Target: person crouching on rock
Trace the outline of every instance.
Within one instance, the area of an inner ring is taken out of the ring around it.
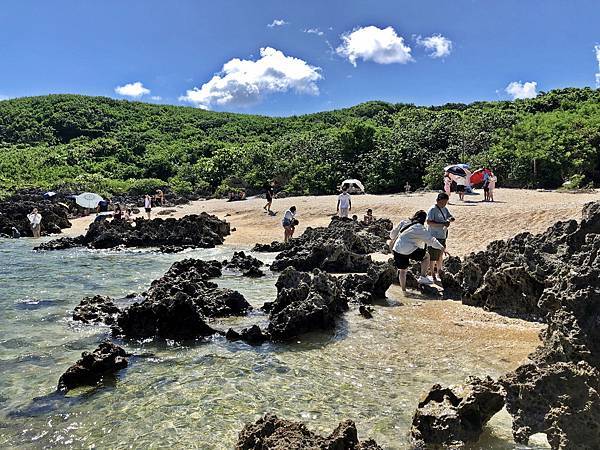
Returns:
[[[295,229],[295,225],[299,224],[295,218],[296,210],[296,206],[291,206],[285,213],[283,218],[282,223],[284,230],[284,242],[288,242],[288,240],[293,236]]]
[[[430,261],[430,256],[426,249],[427,245],[443,251],[445,250],[444,246],[426,229],[424,225],[427,218],[427,213],[419,209],[411,219],[402,221],[390,232],[391,242],[391,247],[393,252],[395,264],[398,270],[398,276],[402,291],[406,292],[406,283],[407,269],[411,260],[421,263],[420,277],[416,280],[419,284],[430,285],[434,282],[426,276]]]
[[[32,232],[34,238],[39,238],[41,234],[41,225],[42,215],[38,213],[38,208],[33,208],[32,212],[27,215],[30,225]]]

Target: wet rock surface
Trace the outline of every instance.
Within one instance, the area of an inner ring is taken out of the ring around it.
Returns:
[[[513,434],[517,442],[526,444],[533,433],[545,433],[552,449],[594,449],[600,441],[600,390],[599,379],[600,355],[600,202],[594,202],[584,207],[581,221],[558,222],[540,235],[523,233],[507,241],[492,242],[486,251],[473,254],[454,267],[455,273],[448,273],[448,280],[453,290],[458,292],[465,303],[528,319],[542,319],[548,327],[541,333],[542,344],[530,357],[530,361],[499,379],[506,392],[506,408],[513,417]]]
[[[372,261],[368,253],[383,251],[388,253],[388,248],[386,242],[389,237],[388,227],[392,224],[386,219],[380,219],[370,226],[366,226],[353,220],[334,217],[328,227],[307,228],[300,237],[292,239],[286,244],[274,243],[270,245],[258,245],[254,247],[254,251],[281,251],[271,266],[271,270],[278,271],[291,267],[303,271],[309,271],[316,268],[329,272],[349,273],[354,272],[366,272]]]
[[[110,342],[103,342],[92,352],[83,352],[82,357],[61,376],[58,383],[58,390],[62,392],[66,392],[71,389],[81,386],[94,386],[106,376],[111,375],[128,366],[127,355],[124,349]]]
[[[238,252],[234,252],[232,259],[223,261],[223,267],[229,270],[240,271],[244,276],[253,277],[261,277],[265,275],[263,271],[260,269],[264,264],[263,262],[252,256],[246,254],[242,251]]]
[[[112,325],[121,311],[110,297],[96,295],[91,297],[85,297],[74,310],[73,315],[73,320],[85,323],[103,323],[108,325]]]
[[[420,401],[412,422],[411,435],[415,448],[427,448],[431,446],[460,447],[469,442],[476,442],[481,434],[484,426],[504,405],[504,393],[500,384],[489,378],[482,379],[474,377],[468,379],[466,385],[446,387],[439,385],[434,385],[428,394]]]
[[[187,215],[180,219],[170,218],[166,219],[158,218],[150,220],[138,218],[131,223],[123,220],[106,220],[92,223],[85,235],[75,238],[65,238],[42,244],[35,250],[53,250],[81,246],[97,249],[103,249],[119,247],[163,247],[170,252],[177,251],[187,248],[211,248],[224,242],[224,237],[230,234],[230,224],[206,213],[202,213],[198,215]]]
[[[238,332],[230,328],[226,333],[225,337],[231,341],[236,341],[241,340],[249,344],[254,345],[260,345],[270,339],[269,335],[264,333],[262,329],[257,325],[252,325],[251,327],[242,329],[240,332]]]
[[[267,414],[253,424],[247,424],[239,434],[236,450],[301,450],[308,449],[331,450],[381,450],[374,440],[359,441],[356,427],[353,421],[347,420],[341,422],[335,430],[327,437],[320,436],[312,432],[302,423],[279,419],[276,415]]]

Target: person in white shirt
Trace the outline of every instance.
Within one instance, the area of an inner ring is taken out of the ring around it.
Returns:
[[[489,201],[494,202],[494,191],[496,186],[497,178],[495,174],[491,173],[489,178],[488,185],[488,191]]]
[[[393,252],[395,264],[398,270],[399,281],[403,291],[406,291],[406,275],[410,260],[416,261],[421,263],[421,270],[420,277],[416,280],[420,284],[430,285],[434,282],[426,276],[430,261],[430,256],[426,249],[427,245],[441,250],[445,250],[444,246],[426,229],[424,225],[427,218],[427,213],[422,210],[418,210],[410,220],[405,220],[401,222],[390,232],[391,246]]]
[[[299,223],[295,218],[296,210],[296,206],[291,206],[285,213],[283,218],[282,223],[284,230],[284,242],[288,242],[289,239],[292,238],[295,230],[295,226]]]
[[[338,216],[344,218],[348,218],[349,214],[351,210],[351,196],[347,191],[347,187],[342,187],[342,193],[338,197],[337,208]]]
[[[148,220],[152,219],[151,218],[152,200],[151,196],[147,194],[148,195],[145,195],[144,205]]]
[[[459,175],[455,176],[455,181],[457,185],[457,192],[461,201],[464,201],[464,197],[467,183],[467,180],[465,176],[457,176]]]
[[[38,213],[37,208],[33,208],[32,212],[27,215],[34,238],[39,238],[41,234],[41,225],[42,215]]]

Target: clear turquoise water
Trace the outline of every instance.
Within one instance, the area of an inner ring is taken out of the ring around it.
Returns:
[[[176,260],[186,257],[225,259],[233,253],[231,246],[167,256],[147,251],[102,251],[73,250],[42,253],[32,253],[32,240],[0,240],[0,448],[169,448],[232,449],[240,428],[269,411],[289,419],[305,421],[312,430],[328,433],[344,418],[355,419],[361,437],[372,437],[387,449],[406,449],[411,418],[420,395],[436,382],[459,383],[469,374],[500,376],[503,366],[476,348],[455,348],[456,343],[435,343],[398,319],[399,305],[392,300],[378,307],[374,320],[366,321],[353,310],[344,316],[335,333],[314,333],[289,344],[252,347],[242,343],[230,343],[219,337],[192,345],[120,342],[131,353],[153,355],[131,358],[129,367],[102,387],[76,390],[64,398],[53,395],[60,374],[86,350],[92,350],[109,332],[102,326],[81,326],[70,321],[70,313],[84,295],[100,294],[118,297],[144,290]],[[217,283],[240,291],[256,307],[275,297],[274,276],[251,280],[230,273]],[[528,448],[511,443],[509,418],[506,413],[494,417],[476,448],[495,449]],[[239,327],[254,323],[266,323],[266,317],[258,311],[247,317],[217,321],[215,327]],[[267,262],[272,256],[256,255]]]

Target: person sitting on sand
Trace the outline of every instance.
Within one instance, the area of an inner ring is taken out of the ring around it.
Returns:
[[[363,220],[363,224],[366,225],[371,225],[374,221],[375,219],[372,212],[372,209],[369,208],[364,216]]]
[[[427,213],[427,227],[429,232],[445,247],[448,233],[448,228],[455,219],[447,208],[449,197],[445,192],[438,194],[435,205],[430,208]],[[434,247],[429,247],[428,250],[430,257],[430,272],[432,279],[436,280],[436,274],[440,282],[443,268],[444,252]],[[437,275],[436,273],[436,265],[437,267]]]
[[[127,222],[131,222],[133,219],[132,214],[133,216],[132,209],[130,208],[126,208],[122,216],[123,220]]]
[[[146,194],[145,197],[144,201],[144,205],[145,211],[147,215],[147,219],[150,220],[151,218],[152,203],[152,199],[150,195]]]
[[[299,223],[295,218],[296,210],[296,206],[291,206],[285,213],[283,218],[282,223],[284,230],[284,242],[288,242],[288,240],[292,238],[295,230],[295,226]]]
[[[391,247],[393,252],[395,264],[398,270],[398,276],[402,291],[406,292],[406,283],[407,269],[411,260],[421,263],[420,277],[416,280],[419,284],[428,285],[432,285],[432,280],[427,277],[427,272],[430,261],[430,256],[426,249],[427,245],[445,251],[444,247],[424,226],[428,214],[422,210],[418,210],[411,219],[402,221],[390,232],[391,242]]]
[[[41,225],[42,215],[38,213],[38,208],[33,208],[32,212],[27,215],[30,225],[32,232],[34,238],[39,238],[41,234]]]
[[[351,210],[352,205],[351,204],[351,197],[348,191],[348,187],[346,186],[342,187],[342,192],[338,197],[337,208],[336,210],[340,218],[348,218],[349,213]]]
[[[488,185],[488,199],[490,202],[494,202],[494,191],[496,186],[497,178],[493,172],[490,175]]]

